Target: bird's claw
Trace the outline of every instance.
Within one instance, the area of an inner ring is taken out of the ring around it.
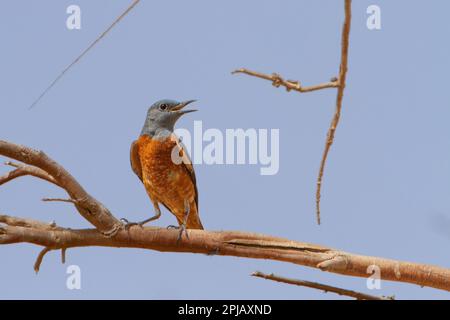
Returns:
[[[137,226],[135,225],[142,227],[143,225],[143,223],[139,222],[130,222],[125,218],[121,218],[120,220],[124,225],[125,230],[129,230],[131,226]]]
[[[185,224],[183,224],[179,226],[171,225],[167,226],[167,229],[174,229],[179,230],[179,232],[177,240],[177,245],[179,242],[182,238],[183,232],[186,236],[186,240],[187,238],[189,241],[189,236],[187,232],[187,230]]]
[[[186,236],[186,239],[189,240],[189,238],[185,224],[182,224],[180,227],[180,231],[177,239],[177,243],[181,240],[183,233],[184,232]]]

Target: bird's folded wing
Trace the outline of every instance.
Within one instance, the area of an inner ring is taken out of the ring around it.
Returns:
[[[132,169],[141,181],[143,181],[142,174],[142,168],[139,155],[139,146],[136,140],[131,144],[130,153],[130,161]]]
[[[196,182],[196,178],[194,169],[190,158],[183,145],[178,138],[174,137],[173,137],[176,143],[176,147],[178,148],[178,154],[181,156],[182,162],[180,165],[184,168],[189,175],[194,186],[195,190],[195,202],[198,209],[198,192]]]

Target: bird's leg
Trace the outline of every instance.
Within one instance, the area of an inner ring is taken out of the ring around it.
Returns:
[[[159,219],[161,215],[161,211],[159,207],[158,202],[152,200],[156,214],[150,218],[142,221],[137,224],[141,226],[142,226],[147,223],[155,220]]]
[[[183,232],[186,234],[186,238],[189,239],[188,232],[187,234],[186,226],[190,212],[190,206],[189,201],[185,200],[184,202],[185,210],[185,217],[183,218],[183,222],[181,223],[179,227],[172,226],[168,226],[168,228],[174,228],[174,227],[180,230],[179,233],[177,240],[177,243],[181,240]]]
[[[129,229],[132,226],[137,225],[141,227],[145,224],[152,221],[159,219],[161,215],[161,211],[159,207],[158,202],[152,200],[156,214],[148,219],[144,220],[140,222],[130,222],[126,219],[124,218],[120,219],[125,223],[125,229]]]
[[[185,200],[184,202],[185,212],[185,216],[183,220],[183,222],[180,227],[180,232],[179,236],[178,241],[182,238],[182,236],[183,230],[186,235],[186,238],[189,239],[189,237],[186,229],[186,225],[189,217],[190,211],[190,205],[188,200]]]

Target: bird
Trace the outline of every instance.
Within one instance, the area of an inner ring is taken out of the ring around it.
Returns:
[[[144,124],[138,139],[132,142],[130,150],[130,158],[131,168],[143,184],[155,210],[155,214],[149,218],[137,223],[130,223],[125,219],[127,225],[137,225],[142,226],[149,222],[159,219],[161,215],[159,204],[161,204],[176,217],[179,226],[168,226],[180,229],[179,240],[183,232],[187,234],[186,229],[204,229],[199,217],[198,192],[195,172],[190,158],[183,144],[174,132],[175,123],[182,115],[197,111],[193,109],[189,110],[183,108],[197,100],[190,100],[180,102],[169,99],[164,99],[156,102],[149,107]]]

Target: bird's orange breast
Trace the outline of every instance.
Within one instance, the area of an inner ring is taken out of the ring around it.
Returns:
[[[158,139],[154,139],[146,135],[142,135],[138,140],[139,155],[142,168],[142,176],[144,184],[149,195],[159,202],[163,203],[174,214],[179,218],[183,217],[185,210],[185,201],[189,202],[192,211],[197,211],[195,202],[196,190],[191,177],[182,164],[178,164],[172,161],[172,151],[177,150],[176,136],[171,136],[164,140]]]

